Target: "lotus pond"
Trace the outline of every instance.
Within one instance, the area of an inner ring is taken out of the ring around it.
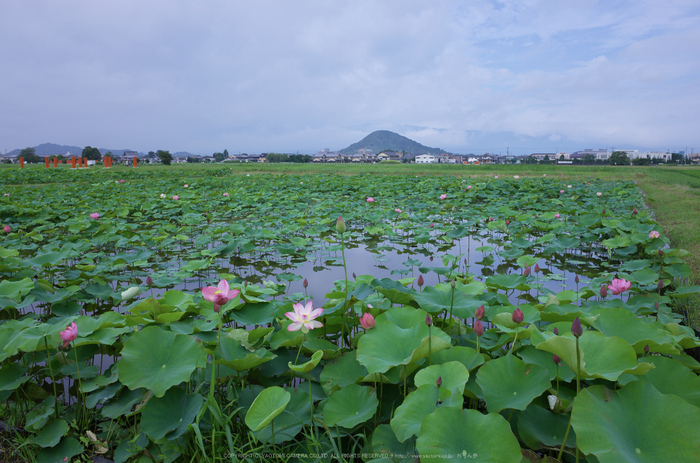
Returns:
[[[369,461],[378,462],[487,461],[510,462],[564,461],[615,462],[697,461],[700,457],[700,363],[685,352],[700,345],[674,306],[700,289],[681,285],[689,274],[685,251],[672,248],[633,183],[590,180],[566,183],[541,177],[472,179],[446,176],[238,175],[234,168],[184,173],[166,169],[156,171],[6,169],[0,172],[0,259],[0,394],[5,457],[40,461],[88,461],[96,455],[112,461]]]

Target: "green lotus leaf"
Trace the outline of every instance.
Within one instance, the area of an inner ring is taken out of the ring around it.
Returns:
[[[603,386],[593,386],[582,390],[573,403],[572,426],[576,434],[579,447],[584,454],[594,454],[601,463],[632,461],[641,463],[666,461],[681,462],[697,461],[700,450],[700,409],[674,395],[662,395],[649,381],[639,380],[631,383],[616,391],[612,391]]]
[[[650,370],[646,375],[640,378],[651,382],[658,391],[663,394],[674,394],[684,399],[690,404],[700,407],[700,377],[688,368],[675,360],[667,357],[659,356],[645,358],[656,367]]]
[[[325,423],[328,427],[339,426],[347,428],[351,428],[358,424],[368,420],[375,414],[379,403],[376,395],[372,387],[351,384],[333,393],[329,398],[323,410],[323,415]]]
[[[419,387],[426,384],[431,384],[435,385],[439,377],[442,382],[441,389],[445,389],[450,391],[457,390],[461,395],[469,378],[469,371],[462,363],[455,361],[451,361],[437,365],[432,365],[422,369],[415,375],[414,380],[415,386]]]
[[[383,456],[372,460],[370,456],[361,455],[366,462],[385,463],[414,463],[416,459],[412,456],[416,454],[415,445],[415,438],[409,439],[403,443],[399,442],[389,424],[381,424],[375,428],[371,436],[370,441],[369,450],[374,458],[377,454]]]
[[[204,398],[199,394],[187,394],[182,388],[174,387],[167,390],[163,397],[152,397],[141,411],[141,429],[154,441],[165,437],[169,440],[176,439],[187,431],[188,426],[193,422],[204,402]]]
[[[265,389],[258,395],[252,404],[245,417],[245,424],[253,431],[257,431],[268,425],[278,415],[284,410],[291,398],[291,394],[287,391],[277,386],[273,386]]]
[[[358,382],[368,375],[367,369],[356,360],[356,351],[353,350],[345,353],[334,361],[326,364],[323,369],[320,375],[320,381],[327,393],[336,388],[341,388]]]
[[[251,351],[241,344],[242,343],[232,337],[226,336],[221,341],[217,348],[217,356],[216,363],[225,365],[237,371],[245,371],[272,360],[277,357],[273,353],[263,348],[257,350]]]
[[[544,448],[561,447],[570,418],[568,414],[557,414],[532,402],[524,411],[518,413],[517,418],[517,424],[518,434],[521,440],[530,448],[536,450]],[[576,437],[574,432],[569,432],[566,448],[575,448],[576,444]]]
[[[520,463],[522,456],[519,442],[513,434],[507,421],[501,415],[490,413],[485,415],[475,410],[459,410],[448,407],[438,409],[424,418],[416,445],[422,463],[435,463],[449,461],[474,461],[512,463]],[[446,457],[452,454],[452,458]]]
[[[272,430],[274,426],[274,439],[275,445],[294,440],[304,426],[309,424],[311,418],[310,401],[308,391],[302,390],[294,390],[290,388],[288,390],[291,394],[291,399],[282,412],[273,419],[270,426],[266,426],[255,434],[258,440],[265,443],[272,443]]]
[[[17,303],[21,302],[22,297],[28,294],[34,287],[34,283],[30,278],[26,277],[18,281],[13,281],[6,279],[0,280],[0,298],[7,298],[12,300]]]
[[[514,274],[501,274],[487,277],[486,284],[491,287],[503,290],[513,289],[517,289],[522,291],[526,291],[530,289],[530,287],[527,283],[527,279],[525,276]]]
[[[529,365],[513,355],[506,356],[487,362],[478,371],[476,381],[483,391],[483,396],[489,412],[497,413],[506,408],[523,410],[531,403],[534,398],[538,397],[552,385],[549,379],[549,372],[544,368],[534,365]]]
[[[76,439],[72,437],[63,437],[59,443],[52,447],[43,448],[36,454],[36,463],[57,463],[65,461],[71,461],[72,457],[83,452],[84,446]]]
[[[445,310],[449,313],[452,309],[452,314],[457,317],[464,319],[474,317],[474,311],[483,303],[479,300],[468,296],[460,291],[449,289],[443,291],[431,286],[426,288],[420,293],[415,294],[414,298],[421,308],[427,312],[433,314],[439,313]]]
[[[144,399],[145,389],[141,388],[134,390],[130,390],[127,388],[123,388],[120,393],[119,397],[115,400],[114,399],[108,402],[101,410],[102,415],[108,418],[116,419],[121,416],[126,415],[130,415],[132,407],[140,402]]]
[[[603,378],[614,382],[622,373],[644,374],[654,366],[648,363],[638,363],[635,351],[626,341],[616,337],[606,337],[602,332],[587,330],[579,339],[579,346],[582,378]],[[553,336],[543,342],[537,344],[536,348],[558,355],[561,359],[572,371],[576,372],[577,362],[575,338],[569,333],[558,336]]]
[[[433,353],[451,346],[451,338],[440,329],[432,329],[432,339],[429,343],[429,331],[425,321],[427,313],[422,310],[404,307],[395,307],[378,316],[375,320],[376,325],[359,339],[357,353],[357,360],[366,367],[370,374],[375,372],[384,373],[392,367],[399,365],[406,365],[427,356],[431,346]]]
[[[64,435],[66,435],[69,429],[69,424],[64,420],[58,419],[45,426],[30,440],[35,444],[43,448],[52,447],[56,446]]]
[[[525,348],[518,350],[517,354],[525,363],[537,365],[548,370],[550,380],[554,381],[558,375],[561,380],[568,382],[575,378],[575,373],[568,367],[566,363],[562,363],[558,366],[554,363],[552,354],[543,350],[539,350],[532,346],[526,346]]]
[[[384,279],[374,279],[371,284],[375,289],[378,292],[382,294],[393,303],[404,305],[408,305],[414,301],[415,292],[398,282],[385,277]]]
[[[450,393],[450,390],[443,387],[437,388],[436,384],[425,384],[418,386],[418,389],[410,393],[399,407],[395,411],[390,424],[398,440],[403,443],[409,438],[419,433],[424,418],[437,409],[443,407],[450,407],[461,410],[463,405],[463,398],[461,393],[455,394]]]
[[[27,369],[18,363],[10,363],[0,367],[0,391],[11,391],[16,389],[22,384],[30,380],[32,376],[23,376]]]
[[[470,371],[484,363],[484,357],[476,352],[476,350],[469,347],[459,346],[454,346],[432,354],[432,358],[433,364],[442,364],[453,361],[457,361],[461,363]]]
[[[272,302],[264,302],[262,303],[249,303],[239,310],[233,310],[229,312],[231,318],[241,325],[262,325],[270,323],[277,315],[280,307],[276,304]]]
[[[676,341],[673,335],[668,331],[664,325],[658,322],[645,322],[636,315],[623,308],[607,308],[599,310],[599,316],[593,326],[607,336],[615,336],[628,342],[638,355],[642,355],[647,344],[651,352],[670,354],[679,354],[682,350],[676,346]]]
[[[157,326],[149,326],[135,333],[124,343],[118,369],[119,380],[130,389],[134,390],[141,387],[151,389],[157,397],[162,397],[169,388],[178,384],[188,381],[193,371],[198,367],[203,367],[206,356],[203,345],[190,336],[176,334],[164,330]]]
[[[323,351],[319,350],[314,353],[309,361],[299,365],[295,365],[291,362],[288,362],[288,365],[291,370],[298,373],[308,373],[316,367],[323,357]]]

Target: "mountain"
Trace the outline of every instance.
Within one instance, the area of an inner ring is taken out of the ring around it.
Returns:
[[[439,148],[430,148],[401,135],[387,130],[380,130],[371,133],[360,141],[355,143],[340,151],[343,155],[354,154],[360,149],[370,149],[376,154],[388,150],[400,152],[427,154],[441,154],[443,151]]]

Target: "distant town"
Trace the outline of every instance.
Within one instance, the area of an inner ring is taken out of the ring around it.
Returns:
[[[501,155],[489,153],[479,154],[457,154],[447,153],[433,154],[386,150],[375,153],[370,149],[359,149],[353,154],[344,154],[339,151],[332,151],[326,148],[312,155],[293,153],[229,154],[227,150],[215,153],[210,156],[198,156],[187,153],[176,153],[172,155],[166,151],[150,152],[146,154],[127,150],[114,152],[87,147],[81,152],[68,151],[64,154],[54,154],[36,153],[33,148],[27,148],[18,153],[0,154],[0,163],[17,163],[24,154],[26,163],[44,163],[47,157],[51,162],[55,158],[60,162],[67,162],[73,157],[83,157],[99,163],[103,157],[110,157],[112,164],[132,165],[134,157],[140,163],[162,163],[165,153],[169,163],[243,163],[260,162],[277,163],[282,162],[305,163],[348,163],[353,164],[387,162],[392,162],[423,164],[450,164],[473,165],[508,164],[528,164],[625,165],[688,164],[700,164],[700,153],[691,153],[687,155],[682,151],[676,153],[656,151],[640,151],[636,149],[585,149],[570,153],[566,152],[534,153],[527,155]]]

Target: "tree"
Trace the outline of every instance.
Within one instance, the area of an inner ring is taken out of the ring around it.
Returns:
[[[611,155],[609,159],[609,165],[630,165],[630,160],[625,151],[614,151]]]
[[[223,153],[224,154],[224,158],[227,159],[229,158],[229,154],[226,148]]]
[[[594,164],[595,162],[595,156],[592,154],[585,154],[583,157],[583,164]]]
[[[35,148],[28,147],[20,151],[19,157],[24,158],[24,161],[30,163],[38,163],[43,161],[42,157],[36,155]]]
[[[103,158],[98,148],[94,148],[89,146],[87,146],[83,149],[82,153],[82,157],[91,160],[99,161]]]
[[[224,153],[216,152],[218,153],[214,153],[213,156],[216,162],[221,162],[228,157]]]
[[[149,151],[147,156],[148,156],[149,159],[155,159],[157,157],[155,152],[151,151]]]
[[[161,160],[162,164],[167,165],[171,165],[173,158],[172,154],[168,153],[170,151],[158,150],[156,154],[157,157]]]

